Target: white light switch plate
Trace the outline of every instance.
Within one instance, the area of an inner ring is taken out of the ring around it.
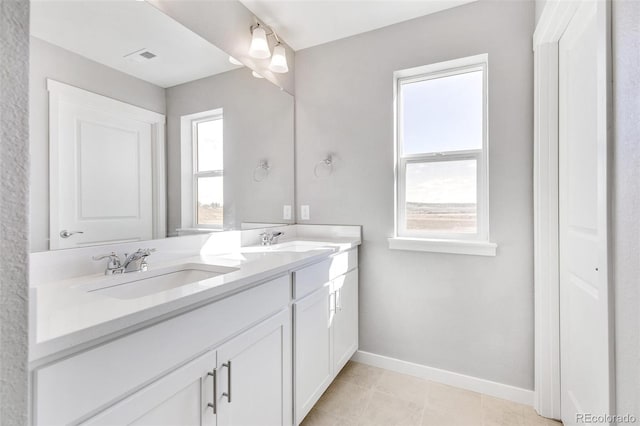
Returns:
[[[301,205],[301,220],[309,220],[310,218],[310,209],[308,205]]]
[[[283,212],[283,219],[286,220],[291,220],[292,216],[292,210],[291,205],[284,205]]]

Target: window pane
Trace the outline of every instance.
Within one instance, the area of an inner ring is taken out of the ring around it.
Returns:
[[[406,170],[406,229],[410,231],[423,231],[446,234],[453,233],[477,233],[477,211],[476,160],[463,160],[461,161],[450,161],[415,163],[408,163]]]
[[[197,215],[197,223],[201,225],[212,225],[223,226],[223,177],[202,177],[197,179],[197,204],[198,208]]]
[[[197,162],[198,172],[204,171],[219,170],[223,169],[223,119],[215,119],[215,120],[200,122],[196,124],[197,138]]]
[[[403,154],[409,154],[478,149],[482,149],[483,131],[483,71],[476,71],[410,83],[401,84],[402,142]]]

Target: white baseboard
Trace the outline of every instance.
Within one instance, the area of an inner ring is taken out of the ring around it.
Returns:
[[[470,376],[388,357],[363,351],[357,351],[351,359],[354,361],[397,372],[472,391],[507,400],[526,405],[532,406],[534,401],[534,391]]]

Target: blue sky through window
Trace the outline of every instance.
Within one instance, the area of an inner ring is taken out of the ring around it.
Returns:
[[[415,82],[402,84],[402,124],[403,150],[404,154],[426,153],[461,150],[482,149],[483,101],[483,71],[474,71],[467,73]]]

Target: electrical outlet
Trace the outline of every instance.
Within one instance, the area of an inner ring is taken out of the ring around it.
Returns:
[[[310,209],[308,205],[301,205],[301,220],[310,220]]]
[[[283,212],[283,219],[286,220],[291,220],[292,216],[292,212],[291,205],[284,205]]]

